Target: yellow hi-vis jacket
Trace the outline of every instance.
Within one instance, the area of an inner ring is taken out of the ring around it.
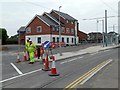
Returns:
[[[37,51],[36,50],[36,45],[35,44],[31,44],[28,48],[28,51],[29,53]]]
[[[26,42],[25,47],[26,45],[26,47],[27,52],[30,45],[30,42]]]

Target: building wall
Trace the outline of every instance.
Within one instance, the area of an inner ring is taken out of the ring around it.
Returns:
[[[26,35],[26,37],[24,38],[28,39],[26,38],[31,38],[31,40],[32,40],[34,44],[38,45],[42,45],[40,44],[43,43],[46,41],[50,41],[50,37],[51,37],[50,35]],[[66,44],[75,44],[74,43],[74,42],[73,40],[73,43],[72,42],[72,37],[73,39],[74,41],[74,38],[74,36],[67,36],[61,35],[61,39],[63,36],[64,40],[64,41]],[[55,37],[55,42],[57,42],[57,36],[59,39],[59,35],[53,35],[52,34],[52,38]],[[38,43],[38,37],[41,37],[41,43]],[[67,38],[69,38],[69,43],[67,43]],[[76,42],[78,43],[78,38],[77,36]]]
[[[30,27],[31,27],[31,33],[26,33],[26,35],[36,35],[43,34],[41,35],[45,34],[49,34],[50,32],[50,27],[44,23],[44,22],[39,19],[40,18],[35,17],[35,19],[27,26]],[[36,26],[42,26],[42,32],[37,32],[36,28],[38,27]]]

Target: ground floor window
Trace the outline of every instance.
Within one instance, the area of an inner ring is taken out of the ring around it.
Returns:
[[[38,37],[37,41],[39,42],[37,43],[41,43],[41,37]]]
[[[74,38],[72,38],[72,44],[74,42]]]
[[[67,38],[67,43],[69,43],[69,38]]]
[[[55,37],[53,37],[53,42],[55,42]]]
[[[57,42],[59,42],[59,37],[57,37]]]
[[[64,42],[64,37],[62,37],[62,42]]]

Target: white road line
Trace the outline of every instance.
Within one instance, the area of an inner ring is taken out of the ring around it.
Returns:
[[[59,63],[62,64],[70,62],[77,60],[81,58],[84,58],[82,57],[78,57],[80,58],[76,58],[66,61]]]
[[[24,74],[12,63],[10,63],[19,74]]]
[[[98,53],[99,52],[96,52],[89,55],[94,55]]]
[[[13,77],[0,81],[0,83],[1,83],[12,80],[17,78],[31,74],[42,70],[43,69],[40,69],[36,70],[26,73]]]
[[[84,80],[79,84],[82,85],[86,82],[98,72],[108,64],[114,60],[111,59],[108,61],[101,67],[97,70]]]

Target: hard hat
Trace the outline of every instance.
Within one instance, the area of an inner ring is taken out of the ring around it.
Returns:
[[[32,42],[32,40],[28,40],[31,42]]]

